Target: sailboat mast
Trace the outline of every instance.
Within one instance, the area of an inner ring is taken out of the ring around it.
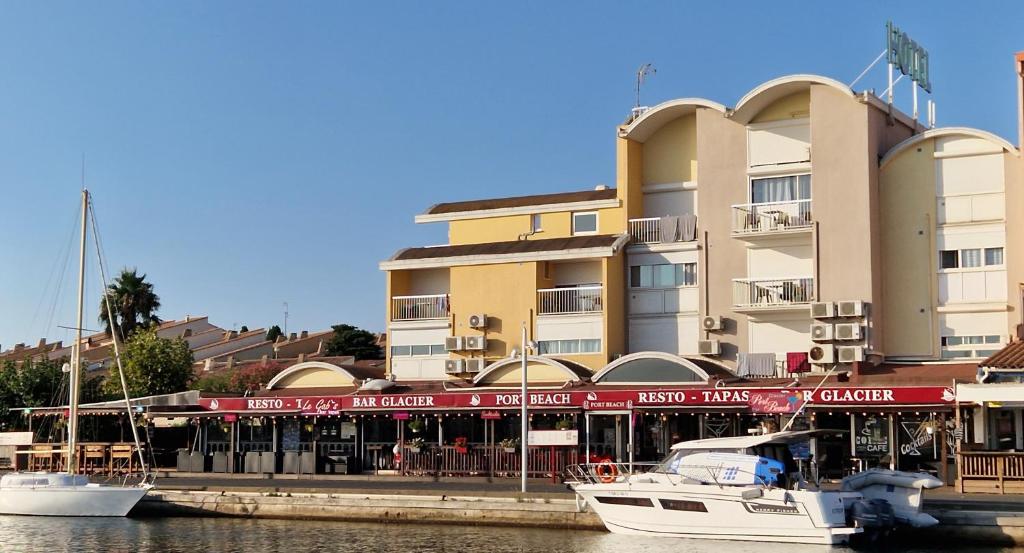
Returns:
[[[78,469],[77,443],[78,439],[78,411],[80,388],[82,335],[84,308],[84,295],[88,209],[88,190],[83,187],[82,194],[81,232],[78,284],[77,316],[75,325],[76,335],[73,348],[70,374],[69,395],[67,469],[68,474],[76,474]]]

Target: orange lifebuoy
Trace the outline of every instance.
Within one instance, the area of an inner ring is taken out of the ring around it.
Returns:
[[[611,483],[615,481],[619,474],[619,472],[615,465],[608,461],[604,461],[595,467],[595,472],[599,480],[603,483]]]

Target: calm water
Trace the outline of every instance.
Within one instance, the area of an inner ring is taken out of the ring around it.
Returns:
[[[621,536],[599,532],[391,524],[387,525],[330,522],[205,518],[121,519],[54,519],[0,516],[0,550],[54,553],[62,551],[161,552],[285,552],[322,551],[407,553],[629,553],[640,552],[663,553],[713,553],[820,552],[828,549],[817,546],[778,545]],[[994,553],[1003,549],[973,549],[958,547],[955,553]],[[931,549],[920,549],[915,553],[923,553]]]

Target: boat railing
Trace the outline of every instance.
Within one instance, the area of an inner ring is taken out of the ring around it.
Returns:
[[[745,485],[738,483],[746,480],[755,484],[745,484],[766,487],[772,487],[762,476],[752,472],[740,469],[732,465],[684,465],[668,466],[663,463],[615,463],[608,461],[566,466],[567,482],[583,484],[631,483],[630,476],[649,473],[663,474],[671,485],[677,485],[688,481],[715,485],[721,488],[726,486]]]

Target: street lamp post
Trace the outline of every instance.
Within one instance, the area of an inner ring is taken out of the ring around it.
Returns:
[[[527,486],[528,442],[529,427],[527,407],[527,367],[528,361],[527,346],[527,330],[525,321],[522,326],[521,337],[521,396],[520,400],[521,404],[521,492],[525,494]]]

